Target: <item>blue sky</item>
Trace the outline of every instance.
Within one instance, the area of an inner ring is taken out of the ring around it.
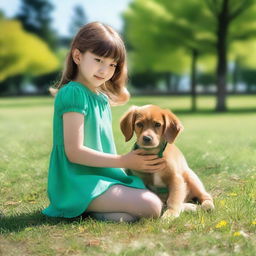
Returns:
[[[100,21],[107,24],[113,26],[116,30],[120,31],[123,25],[121,17],[121,13],[126,9],[128,5],[132,0],[61,0],[49,0],[55,7],[52,13],[53,23],[53,27],[57,30],[60,35],[69,35],[69,28],[70,20],[73,14],[73,6],[79,5],[83,7],[89,21]],[[11,17],[16,14],[19,8],[21,1],[19,0],[0,0],[0,9],[2,9],[7,17]]]

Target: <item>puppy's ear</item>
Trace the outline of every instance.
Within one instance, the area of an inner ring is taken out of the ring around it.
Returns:
[[[134,126],[136,114],[137,106],[132,106],[128,111],[121,119],[120,123],[120,127],[122,132],[125,137],[125,140],[126,142],[130,140],[133,136],[134,130]]]
[[[164,110],[163,115],[165,125],[164,130],[164,136],[167,142],[171,144],[172,143],[173,143],[177,136],[184,128],[179,120],[173,113],[168,110]]]

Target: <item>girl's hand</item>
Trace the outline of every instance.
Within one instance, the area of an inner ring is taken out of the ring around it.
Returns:
[[[139,149],[132,151],[129,153],[121,156],[121,160],[124,167],[124,168],[143,172],[148,173],[154,173],[163,170],[166,166],[166,161],[164,158],[160,158],[156,155],[142,155],[143,152],[146,152],[142,149]]]

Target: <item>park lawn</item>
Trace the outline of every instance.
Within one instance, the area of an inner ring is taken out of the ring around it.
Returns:
[[[184,132],[179,136],[176,143],[185,155],[191,168],[201,177],[207,189],[214,197],[216,207],[215,211],[209,213],[199,210],[195,213],[184,213],[178,218],[174,220],[142,220],[135,224],[119,224],[98,222],[93,220],[83,220],[79,218],[68,220],[46,218],[39,212],[49,204],[46,193],[47,177],[47,172],[52,136],[52,127],[53,99],[49,97],[17,98],[0,98],[0,191],[0,255],[136,255],[256,255],[256,128],[256,103],[255,96],[229,96],[228,101],[230,112],[217,114],[212,111],[215,103],[213,97],[199,96],[198,101],[199,111],[194,113],[189,111],[190,98],[186,96],[173,97],[163,97],[135,97],[125,106],[113,108],[113,127],[118,153],[124,153],[129,151],[133,142],[125,143],[119,128],[119,119],[130,105],[157,104],[163,107],[172,109],[179,117],[185,128]]]

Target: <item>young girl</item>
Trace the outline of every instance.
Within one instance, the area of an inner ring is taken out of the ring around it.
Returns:
[[[126,68],[126,54],[123,42],[117,33],[111,27],[94,21],[82,27],[74,39],[66,61],[66,65],[61,80],[58,85],[55,101],[53,136],[53,147],[50,160],[48,183],[48,191],[50,206],[42,211],[46,216],[72,218],[85,213],[102,220],[121,221],[134,221],[142,217],[159,217],[161,212],[162,204],[158,197],[146,189],[142,181],[137,177],[128,175],[120,168],[128,168],[150,173],[159,171],[165,167],[164,159],[159,159],[156,155],[146,156],[140,155],[143,151],[137,150],[124,155],[117,155],[112,132],[110,105],[119,105],[125,103],[129,98],[129,94],[125,87],[127,75]]]

